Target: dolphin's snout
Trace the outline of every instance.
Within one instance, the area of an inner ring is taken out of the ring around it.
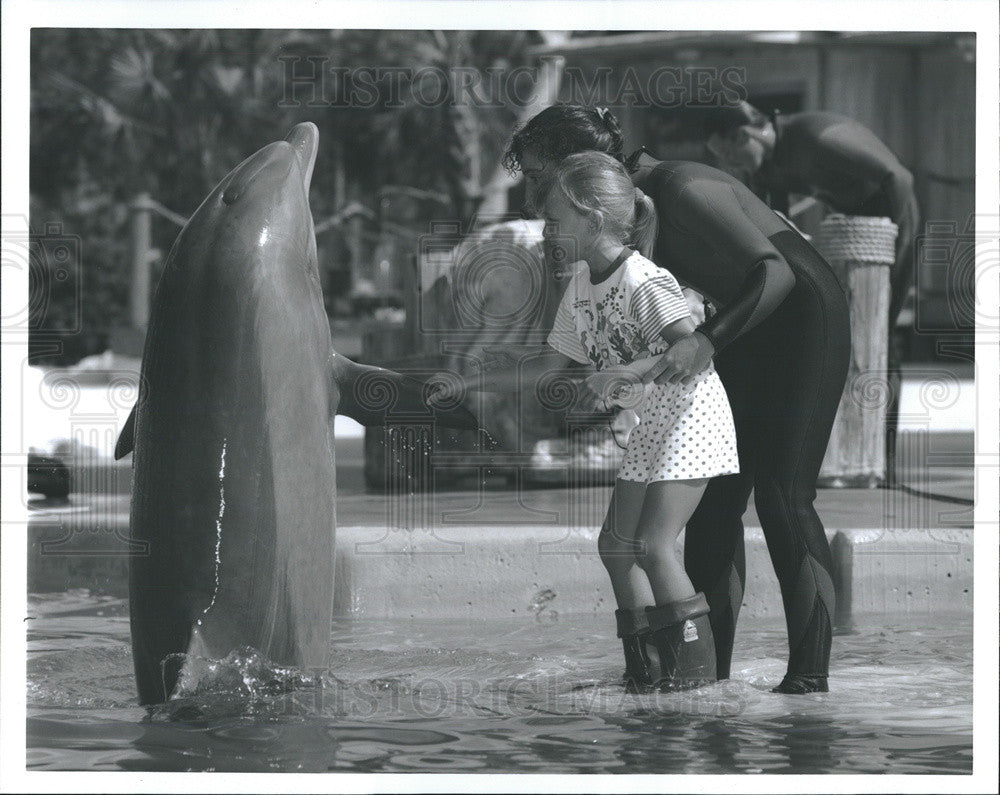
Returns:
[[[255,193],[268,191],[285,181],[296,164],[301,174],[304,191],[308,195],[318,148],[319,131],[315,124],[307,122],[294,126],[284,141],[275,142],[258,151],[239,166],[224,180],[221,198],[226,205],[234,205],[253,188]]]
[[[318,149],[319,130],[313,122],[304,122],[295,126],[286,137],[285,141],[292,145],[299,160],[302,169],[304,190],[308,194]]]

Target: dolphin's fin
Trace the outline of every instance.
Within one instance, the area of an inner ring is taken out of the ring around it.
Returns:
[[[136,407],[134,405],[120,433],[115,447],[114,454],[115,460],[120,460],[134,450],[135,435]]]
[[[426,401],[427,387],[424,381],[395,371],[356,363],[336,353],[333,360],[333,377],[339,387],[340,399],[336,413],[353,419],[366,426],[379,426],[395,420],[420,422],[421,418],[440,426],[476,431],[479,427],[476,417],[462,405],[446,409],[431,408]]]

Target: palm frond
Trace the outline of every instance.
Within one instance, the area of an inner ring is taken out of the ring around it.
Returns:
[[[50,69],[45,72],[43,79],[44,88],[50,90],[58,102],[70,104],[83,110],[109,132],[116,133],[123,128],[129,128],[150,136],[163,138],[164,134],[162,130],[124,111],[113,101],[59,70]]]

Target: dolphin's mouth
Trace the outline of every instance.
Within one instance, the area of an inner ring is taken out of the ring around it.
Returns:
[[[292,145],[299,160],[303,175],[303,186],[308,196],[312,176],[317,155],[319,134],[317,126],[310,122],[304,122],[295,126],[286,137],[285,141]]]
[[[221,195],[222,201],[229,206],[235,204],[264,172],[273,169],[281,169],[281,176],[274,174],[278,182],[289,175],[296,162],[300,170],[304,193],[308,195],[317,154],[319,133],[315,124],[307,122],[295,126],[284,141],[273,143],[261,150],[245,162],[232,174]]]
[[[235,205],[241,197],[245,195],[247,189],[264,171],[274,168],[276,162],[268,153],[264,156],[256,156],[233,174],[222,194],[221,199],[227,205]]]

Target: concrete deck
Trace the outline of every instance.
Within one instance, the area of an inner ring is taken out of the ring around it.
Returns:
[[[596,552],[596,536],[608,504],[609,488],[505,491],[476,490],[433,494],[405,494],[389,499],[384,495],[343,493],[338,502],[335,611],[340,616],[480,619],[521,614],[543,619],[546,612],[607,612],[615,606],[609,583]],[[816,503],[835,553],[839,595],[838,624],[863,613],[961,611],[972,608],[973,542],[972,508],[901,491],[820,489]],[[128,539],[128,495],[75,495],[68,506],[37,506],[30,511],[28,581],[31,592],[62,591],[76,587],[123,596],[127,591],[127,569],[130,550]],[[748,577],[743,611],[750,616],[782,615],[781,599],[753,505],[745,516]],[[972,496],[971,469],[952,470],[950,478],[937,475],[933,491]]]

